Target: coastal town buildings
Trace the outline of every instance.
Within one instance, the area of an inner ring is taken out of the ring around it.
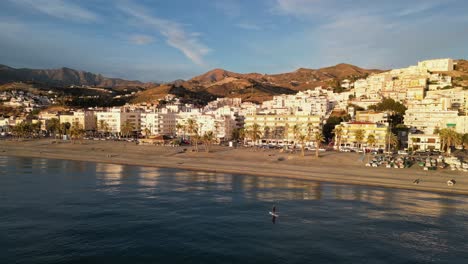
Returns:
[[[414,134],[410,133],[408,136],[408,146],[411,151],[440,151],[441,149],[441,141],[439,135],[435,134]]]
[[[162,135],[171,136],[175,135],[176,131],[177,117],[176,113],[164,108],[156,112],[149,112],[141,113],[141,130],[142,134],[146,136],[153,135]]]
[[[297,127],[300,134],[307,135],[313,135],[313,133],[322,131],[323,117],[316,115],[297,115],[291,114],[287,115],[265,114],[256,114],[254,115],[247,115],[245,121],[245,128],[250,129],[255,125],[257,125],[262,135],[263,140],[267,143],[276,144],[285,144],[283,145],[297,144],[297,140],[295,138],[295,127]],[[314,140],[310,137],[307,144],[313,145]]]
[[[454,64],[453,59],[447,58],[443,59],[435,59],[418,62],[418,67],[420,68],[427,69],[427,70],[432,72],[437,71],[450,71],[454,69]]]
[[[440,98],[427,98],[420,101],[411,101],[408,105],[404,118],[404,124],[408,127],[414,130],[418,130],[423,132],[426,134],[433,134],[436,128],[442,128],[446,127],[449,123],[458,118],[458,110],[449,110],[450,101],[446,99]]]
[[[367,122],[378,123],[387,124],[389,120],[390,114],[386,112],[378,112],[371,110],[369,111],[356,111],[355,117],[355,121],[362,122]]]
[[[313,115],[324,116],[328,114],[332,108],[332,106],[329,101],[327,95],[323,93],[318,89],[314,90],[309,90],[292,95],[284,95],[274,96],[272,100],[262,102],[262,113],[288,114],[307,115]]]
[[[141,120],[140,118],[141,112],[137,110],[131,112],[130,109],[125,107],[115,107],[105,111],[100,111],[96,112],[97,120],[97,127],[98,131],[104,132],[106,131],[113,134],[119,134],[122,132],[122,128],[124,124],[130,124],[133,132],[139,132],[141,127]],[[104,129],[103,124],[105,124],[105,128]]]
[[[340,141],[340,147],[362,148],[363,147],[372,148],[376,148],[385,149],[386,143],[386,137],[388,133],[388,125],[384,123],[378,123],[362,121],[353,121],[349,122],[343,122],[334,128],[340,127],[342,130],[341,139],[335,138],[335,144]],[[372,144],[368,143],[369,138],[372,135],[375,140]]]
[[[60,123],[68,123],[72,125],[77,124],[78,124],[80,128],[84,129],[86,131],[92,131],[96,130],[97,126],[96,118],[94,112],[95,111],[83,110],[78,110],[80,111],[75,111],[71,113],[64,114],[60,114],[59,117]]]

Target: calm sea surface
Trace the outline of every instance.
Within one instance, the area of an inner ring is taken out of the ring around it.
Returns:
[[[0,157],[0,263],[280,263],[468,263],[468,197],[421,192],[271,178],[224,174],[193,172],[178,170],[58,160],[4,157]],[[274,225],[268,212],[275,203],[281,214]]]

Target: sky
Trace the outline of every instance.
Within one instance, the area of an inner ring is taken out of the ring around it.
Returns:
[[[280,73],[293,71],[299,68],[318,68],[343,63],[350,63],[361,67],[387,69],[414,65],[420,60],[435,58],[468,58],[468,0],[252,0],[42,0],[1,0],[0,5],[0,63],[13,67],[40,68],[53,68],[68,67],[102,74],[106,76],[145,81],[170,81],[178,79],[187,79],[215,68],[221,68],[236,72]]]

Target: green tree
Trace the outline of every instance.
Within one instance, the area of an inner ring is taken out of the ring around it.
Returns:
[[[449,128],[444,128],[446,129],[441,129],[439,135],[442,140],[443,144],[443,147],[447,147],[447,154],[451,155],[451,147],[460,144],[462,141],[462,136],[454,130]]]
[[[335,136],[335,145],[337,146],[337,150],[340,151],[341,144],[343,133],[343,125],[337,125],[333,131],[333,133]]]
[[[63,135],[68,135],[69,131],[70,127],[71,129],[71,124],[68,122],[64,122],[66,123],[61,123],[60,126],[60,134]]]
[[[82,125],[78,122],[73,122],[73,123],[70,129],[70,136],[73,144],[75,144],[76,140],[80,140],[80,143],[85,133],[85,130],[84,130]]]
[[[388,130],[386,137],[386,145],[388,145],[388,151],[391,151],[392,147],[395,149],[398,145],[398,137],[393,133],[389,131]]]
[[[362,146],[362,142],[364,141],[365,135],[365,131],[362,129],[357,129],[359,130],[355,130],[354,133],[355,139],[359,146],[360,149]]]
[[[180,134],[178,135],[182,134],[182,139],[185,139],[185,128],[186,128],[183,124],[179,123],[177,123],[176,126],[177,134]]]
[[[43,122],[39,121],[33,124],[31,124],[31,133],[32,131],[33,136],[37,136],[38,137],[40,135],[42,123]]]
[[[321,132],[318,131],[314,133],[313,137],[315,144],[316,157],[318,158],[319,156],[319,149],[322,142],[324,142],[324,138]]]
[[[110,128],[108,123],[104,120],[99,120],[99,123],[98,128],[101,133],[101,135],[105,135],[104,136],[109,132]]]
[[[333,138],[333,131],[336,127],[337,125],[341,124],[341,122],[345,121],[345,117],[344,116],[338,117],[340,116],[332,116],[328,118],[324,126],[323,127],[323,132],[324,138],[328,141]]]
[[[252,126],[247,128],[246,131],[246,136],[253,141],[254,146],[256,146],[257,141],[261,138],[262,134],[260,130],[260,126],[256,123],[255,122]]]
[[[60,129],[60,122],[58,118],[53,118],[47,121],[46,122],[46,129],[48,132],[49,133],[54,135],[54,139],[55,138],[57,137],[57,133],[59,133]]]
[[[145,138],[148,139],[151,134],[151,132],[149,128],[147,127],[146,126],[144,130],[145,136]]]
[[[132,132],[133,132],[134,128],[134,127],[130,121],[125,121],[127,122],[123,122],[125,123],[121,125],[121,131],[122,135],[126,137],[127,139]]]
[[[301,150],[301,155],[304,156],[305,156],[305,146],[307,141],[309,141],[310,137],[310,136],[309,132],[305,133],[302,130],[300,125],[297,124],[293,126],[293,131],[295,142],[297,142],[300,144]],[[307,129],[308,131],[310,130],[308,129]]]
[[[369,145],[372,149],[375,146],[376,142],[376,140],[375,135],[372,134],[368,135],[367,140],[368,147]]]
[[[467,149],[468,147],[468,134],[466,133],[462,135],[461,141],[462,141],[461,143],[463,147],[463,149]]]
[[[209,131],[204,134],[202,139],[204,143],[206,152],[210,152],[211,145],[212,145],[215,139],[215,136],[213,132],[211,131]]]
[[[198,129],[198,125],[196,121],[192,119],[188,119],[187,122],[187,131],[190,137],[190,141],[192,145],[195,145],[196,152],[198,152],[198,143],[200,139],[200,137]]]

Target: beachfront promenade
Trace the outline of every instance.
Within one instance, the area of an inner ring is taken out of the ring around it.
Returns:
[[[298,153],[282,153],[277,150],[268,150],[248,148],[234,148],[214,146],[211,153],[203,152],[203,146],[200,152],[192,152],[192,147],[188,146],[182,147],[142,146],[127,142],[101,141],[83,141],[83,144],[74,144],[61,142],[52,144],[51,138],[31,141],[0,141],[0,155],[26,157],[50,158],[133,165],[161,167],[213,172],[275,177],[283,177],[327,182],[364,185],[463,194],[468,195],[468,174],[460,171],[451,171],[447,169],[434,171],[424,171],[417,166],[406,169],[397,169],[365,167],[358,153],[341,153],[333,151],[321,152],[321,158],[316,158],[314,152],[308,152],[304,158]],[[450,188],[446,183],[449,179],[456,179],[456,184]],[[420,179],[420,184],[413,184],[414,179]]]

